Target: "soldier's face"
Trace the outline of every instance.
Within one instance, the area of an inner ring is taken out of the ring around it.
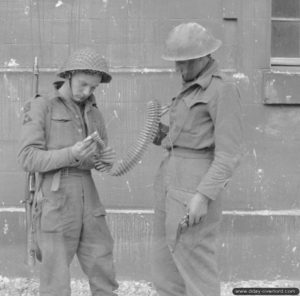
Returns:
[[[94,91],[100,83],[102,78],[98,75],[93,75],[79,72],[72,75],[71,82],[71,88],[73,96],[72,99],[76,102],[84,102]]]
[[[176,71],[180,73],[184,81],[188,82],[194,80],[197,76],[205,67],[206,66],[209,59],[207,56],[200,58],[182,61],[176,61],[175,64]]]

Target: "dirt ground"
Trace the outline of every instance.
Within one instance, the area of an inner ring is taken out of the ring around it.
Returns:
[[[17,278],[11,279],[0,275],[0,296],[34,296],[38,295],[38,281],[35,279]],[[222,283],[222,292],[221,296],[229,296],[233,295],[232,290],[239,287],[248,288],[254,287],[259,288],[300,288],[300,281],[280,280],[274,281],[250,281],[232,282]],[[120,287],[118,291],[118,296],[158,296],[151,283],[143,281],[119,281]],[[90,295],[87,281],[83,280],[72,280],[71,284],[72,292],[72,296],[85,296]]]

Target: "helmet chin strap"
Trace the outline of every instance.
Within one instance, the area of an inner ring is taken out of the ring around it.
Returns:
[[[80,106],[83,106],[85,103],[85,101],[83,102],[73,100],[74,94],[73,95],[72,84],[72,78],[74,73],[73,72],[69,72],[68,76],[67,80],[68,78],[69,87],[71,95],[71,100],[75,103]]]
[[[212,59],[211,55],[207,55],[206,58],[207,56],[207,61],[199,71],[196,75],[196,76],[191,79],[187,80],[186,80],[182,77],[185,82],[191,82],[196,80],[209,68],[213,61],[213,57]],[[201,59],[200,57],[199,59]]]
[[[69,72],[68,77],[69,87],[71,95],[71,99],[73,100],[73,96],[72,83],[72,79],[73,73],[71,72]]]
[[[212,57],[210,56],[212,55],[207,55],[209,56],[205,56],[207,57],[207,61],[206,62],[200,70],[198,74],[196,75],[195,79],[196,79],[202,75],[210,66],[213,61]]]

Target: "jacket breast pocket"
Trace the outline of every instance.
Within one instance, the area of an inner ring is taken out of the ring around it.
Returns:
[[[51,130],[49,139],[49,143],[50,147],[57,148],[63,148],[74,144],[74,130],[73,121],[71,117],[67,114],[53,114],[51,118]]]
[[[71,124],[72,118],[67,114],[52,114],[51,121],[52,124],[58,125],[58,127],[62,127],[69,124],[70,122]]]
[[[186,121],[184,126],[183,131],[187,132],[192,135],[200,137],[199,136],[199,128],[200,130],[204,127],[205,128],[208,122],[212,121],[211,120],[208,108],[208,104],[204,102],[199,102],[201,103],[196,103],[190,107],[189,111],[189,115]]]

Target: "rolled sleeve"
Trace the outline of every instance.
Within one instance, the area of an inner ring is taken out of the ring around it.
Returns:
[[[215,156],[210,167],[197,188],[197,191],[211,199],[216,199],[229,181],[232,176],[235,169],[238,165],[242,155],[243,139],[243,126],[241,117],[242,113],[239,91],[233,83],[224,83],[222,87],[219,89],[218,96],[210,102],[209,111],[213,121],[214,125]]]
[[[18,161],[25,171],[34,172],[45,172],[65,167],[76,166],[78,165],[78,163],[72,154],[70,147],[54,150],[47,150],[46,141],[46,121],[48,117],[49,105],[46,98],[40,97],[27,103],[27,107],[24,111],[24,115],[18,154]]]

